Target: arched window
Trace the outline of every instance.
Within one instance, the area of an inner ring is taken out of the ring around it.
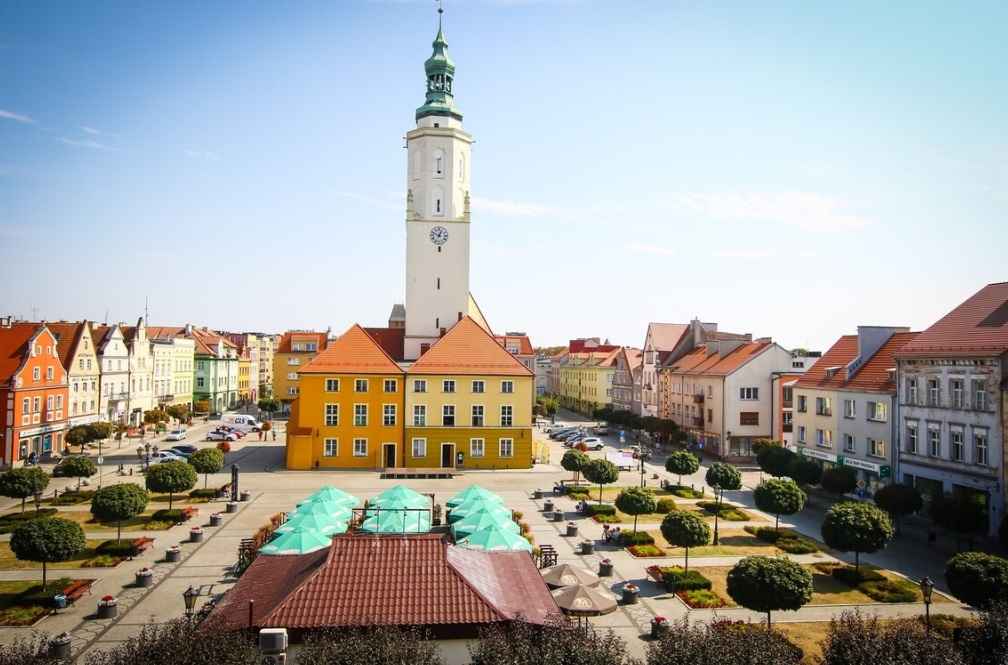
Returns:
[[[464,155],[460,155],[458,165],[458,178],[459,182],[464,181],[465,167],[465,159]]]
[[[443,177],[446,163],[444,151],[441,149],[435,149],[433,156],[433,161],[432,165],[434,177]]]

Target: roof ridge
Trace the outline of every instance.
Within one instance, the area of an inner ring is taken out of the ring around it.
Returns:
[[[493,603],[486,598],[455,566],[450,560],[448,547],[450,546],[458,550],[466,549],[449,544],[446,539],[442,539],[442,546],[444,549],[444,559],[445,563],[456,577],[471,591],[499,618],[503,620],[507,620],[511,618],[505,614]]]

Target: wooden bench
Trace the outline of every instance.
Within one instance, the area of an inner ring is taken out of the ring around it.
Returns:
[[[154,546],[155,538],[145,537],[141,537],[133,540],[132,543],[135,552],[134,556],[137,556]]]
[[[190,506],[181,509],[182,519],[183,521],[187,521],[198,514],[199,512],[198,508]]]
[[[393,467],[387,467],[381,473],[382,478],[451,478],[458,473],[454,468],[415,468]]]
[[[91,594],[93,585],[96,580],[77,580],[69,585],[64,591],[68,604],[72,604],[86,594]]]

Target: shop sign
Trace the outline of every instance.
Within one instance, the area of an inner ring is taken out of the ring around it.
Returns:
[[[870,471],[875,473],[879,473],[880,469],[879,465],[856,458],[840,456],[837,459],[838,463],[845,466]]]
[[[836,463],[838,458],[835,454],[823,452],[815,449],[800,447],[798,452],[802,455],[809,457]]]

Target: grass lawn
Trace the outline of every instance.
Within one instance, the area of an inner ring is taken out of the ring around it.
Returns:
[[[212,500],[207,497],[189,497],[187,492],[172,495],[172,508],[181,508],[192,504],[207,503]],[[148,502],[168,503],[169,499],[169,494],[151,494]]]
[[[802,662],[808,664],[818,663],[822,653],[821,642],[827,637],[829,622],[799,622],[795,623],[779,622],[773,622],[772,627],[783,634],[791,642],[803,650],[803,657]]]
[[[94,520],[92,514],[88,511],[61,511],[57,516],[79,523],[85,531],[115,531],[117,525],[113,522],[99,522]],[[134,518],[122,521],[122,530],[124,534],[131,532],[151,530],[166,530],[174,525],[169,522],[151,520],[152,511],[148,511]]]
[[[50,611],[51,607],[50,598],[63,590],[74,581],[68,578],[53,579],[51,576],[46,588],[42,589],[40,580],[6,581],[0,581],[0,625],[13,626],[29,625]]]
[[[809,605],[856,604],[871,604],[875,602],[870,597],[859,591],[850,587],[828,575],[807,567],[813,575],[813,594]],[[724,599],[728,606],[737,606],[727,592],[727,577],[730,567],[698,567],[697,570],[712,581],[712,590]]]
[[[710,545],[690,548],[690,557],[717,556],[736,556],[759,555],[773,556],[782,553],[779,549],[743,531],[719,531],[719,546]],[[686,553],[683,549],[670,545],[663,537],[660,530],[647,531],[655,540],[655,544],[664,549],[672,556],[681,556]]]
[[[36,512],[33,506],[23,512],[19,511],[10,512],[0,516],[0,534],[10,533],[18,526],[24,522],[43,517],[54,516],[57,510],[53,508],[42,508],[40,511]]]
[[[698,510],[710,515],[717,513],[722,520],[733,521],[749,521],[753,520],[753,516],[740,508],[722,501],[719,510],[717,503],[713,501],[702,501],[694,504]]]
[[[621,486],[617,487],[611,486],[604,486],[602,493],[603,502],[612,503],[621,491],[630,487],[639,487],[638,484],[633,486]],[[599,497],[599,485],[581,485],[587,491],[589,498],[589,502],[597,502]],[[657,498],[674,498],[672,491],[661,489],[656,486],[647,486]]]
[[[121,558],[97,554],[94,549],[104,541],[95,539],[88,539],[84,550],[73,558],[62,562],[48,564],[48,570],[93,567],[109,567],[114,566],[121,562]],[[36,569],[41,580],[42,567],[41,563],[30,561],[23,561],[16,558],[10,547],[9,542],[0,542],[0,570],[13,570]]]

